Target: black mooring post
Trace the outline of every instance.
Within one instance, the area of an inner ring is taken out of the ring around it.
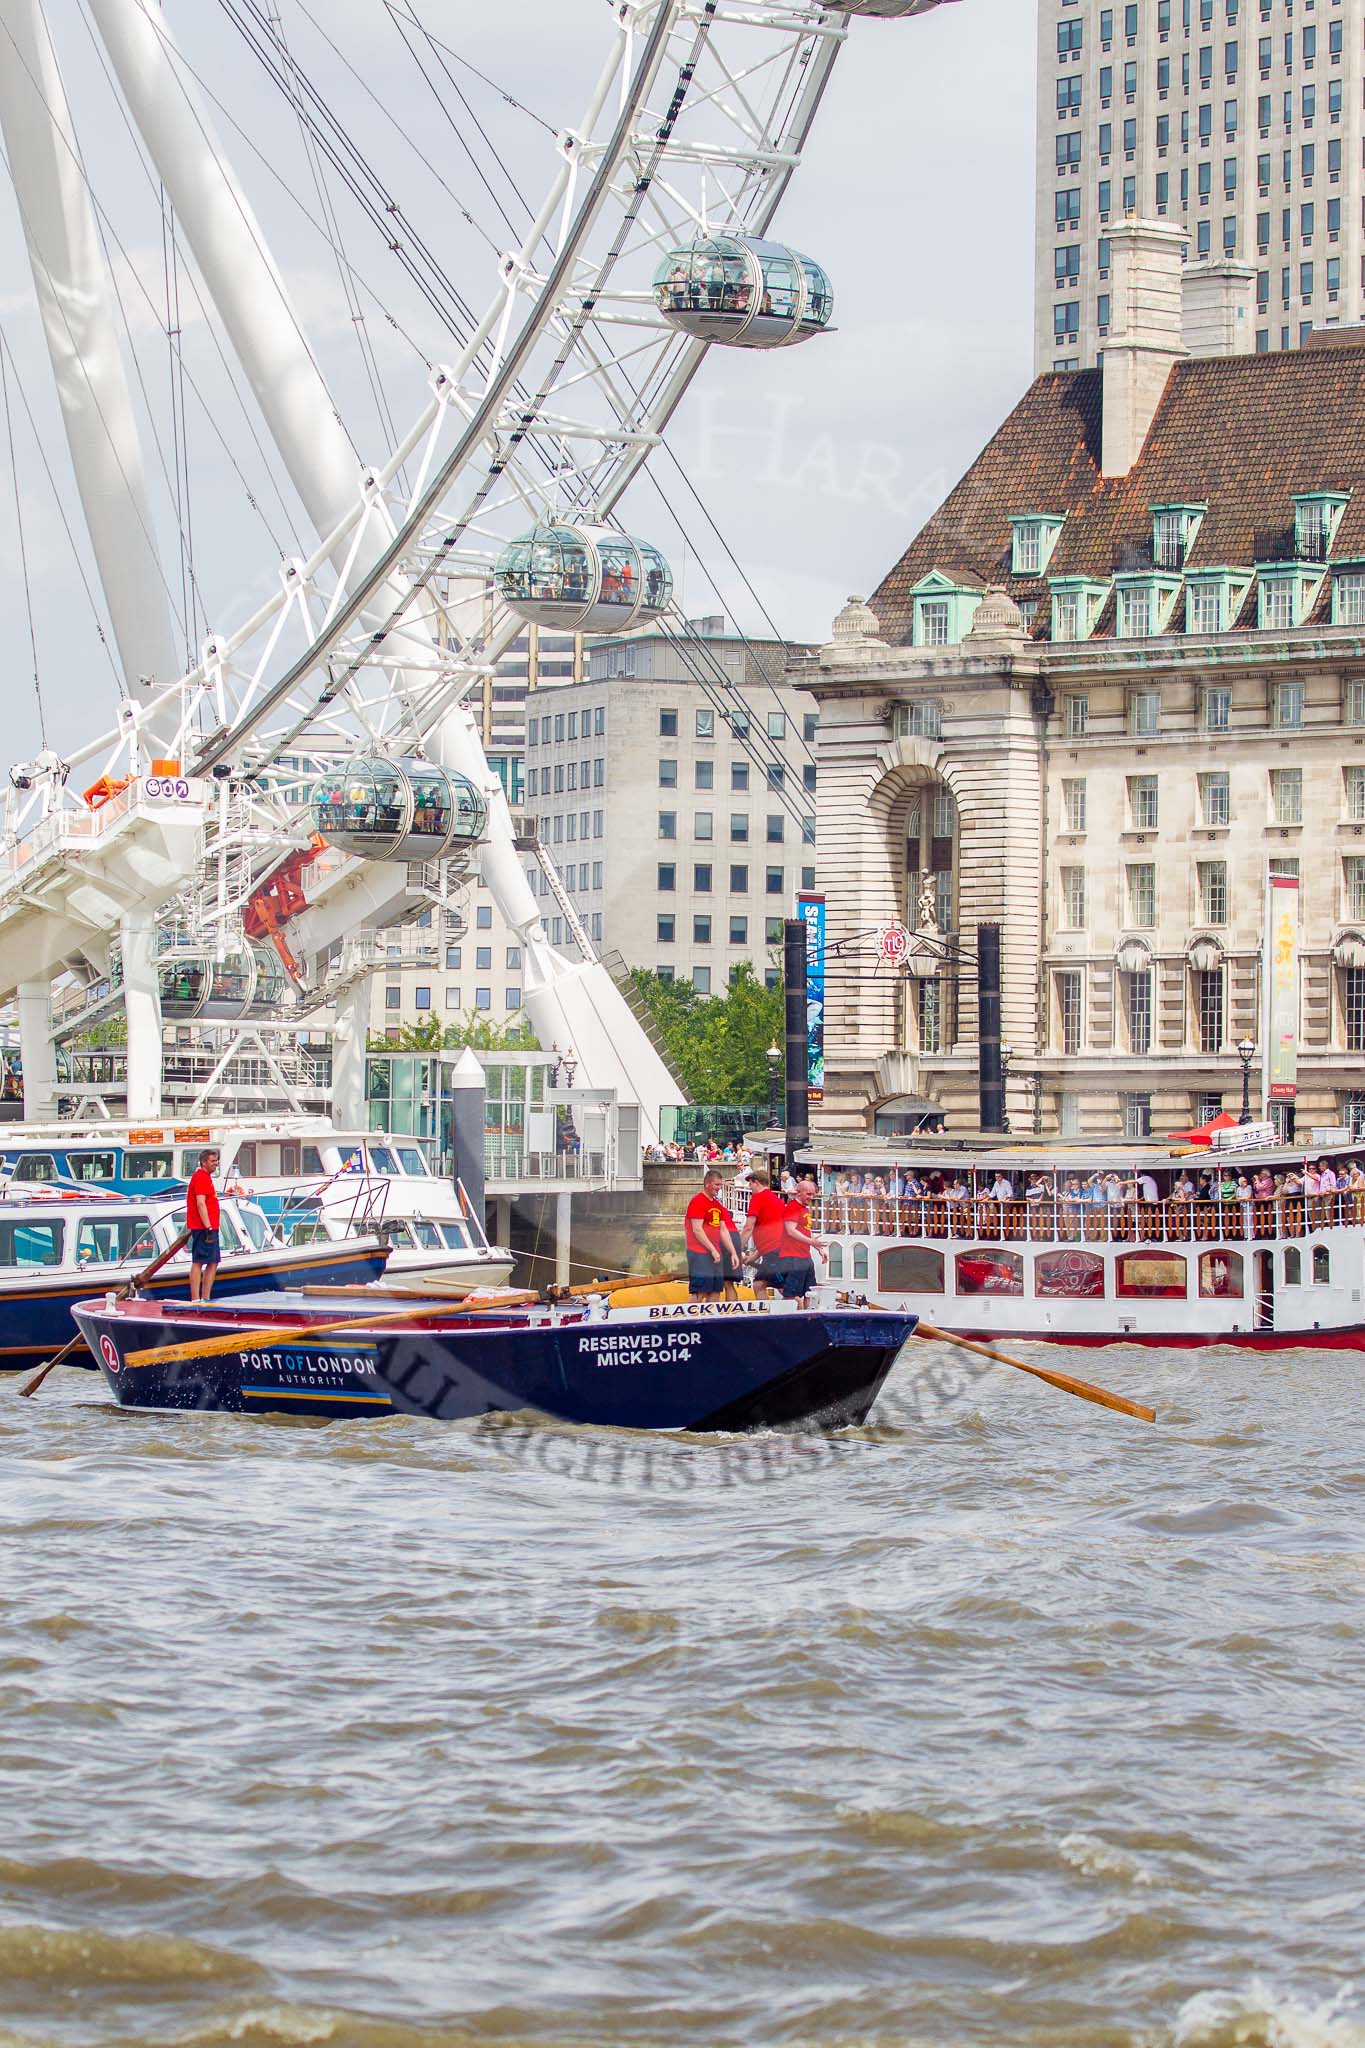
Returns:
[[[978,1026],[979,1122],[982,1133],[1002,1133],[1005,1128],[1004,1080],[1001,1057],[1001,928],[997,923],[977,925],[976,948],[978,967]]]
[[[785,1019],[785,1112],[787,1164],[794,1169],[795,1154],[809,1143],[809,1052],[807,974],[807,928],[803,919],[785,920],[784,937]]]

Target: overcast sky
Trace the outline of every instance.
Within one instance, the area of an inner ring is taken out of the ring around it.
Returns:
[[[961,0],[915,22],[857,22],[778,226],[783,237],[823,261],[835,284],[837,333],[776,355],[714,350],[669,439],[781,631],[793,639],[822,639],[846,596],[873,588],[1029,381],[1031,346],[1035,9],[1031,0]],[[402,43],[381,0],[279,0],[290,42],[343,125],[401,195],[467,299],[481,308],[491,295],[500,223],[444,109]],[[0,195],[0,325],[19,372],[8,392],[42,686],[52,742],[70,749],[108,724],[115,691],[75,560],[93,583],[13,198]],[[220,0],[165,0],[188,60],[224,104],[223,135],[320,345],[356,443],[370,456],[381,438],[334,263],[301,211],[319,206],[294,123],[230,24]],[[274,496],[245,415],[228,387],[212,330],[185,287],[180,315],[193,384],[187,399],[196,578],[215,625],[231,625],[274,578],[275,544],[291,547],[289,494]],[[181,582],[168,476],[172,470],[159,213],[77,7],[49,5],[92,181],[106,208],[109,244],[146,397],[165,560],[178,599]],[[603,0],[415,0],[426,25],[554,128],[573,123],[603,56],[610,26]],[[39,740],[12,490],[0,501],[0,584],[8,624],[7,759],[35,752]],[[762,623],[710,539],[698,559],[685,548],[657,494],[640,484],[622,512],[673,555],[688,611],[728,610],[753,631]],[[444,355],[426,309],[342,192],[333,191],[349,260],[427,354]],[[529,193],[543,191],[553,171],[547,131],[459,71],[455,74]],[[370,304],[385,391],[400,423],[420,407],[425,370]],[[56,483],[50,487],[27,417],[31,411]],[[485,235],[462,222],[460,206],[474,212]]]

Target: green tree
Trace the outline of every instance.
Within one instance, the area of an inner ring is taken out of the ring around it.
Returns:
[[[510,1023],[502,1024],[483,1013],[471,1012],[447,1026],[432,1014],[368,1035],[368,1049],[373,1052],[401,1052],[455,1050],[471,1047],[477,1051],[535,1051],[541,1049],[529,1022],[524,1016]]]
[[[745,963],[723,996],[701,997],[690,982],[664,980],[651,970],[632,969],[631,982],[662,1037],[669,1062],[694,1100],[713,1103],[760,1104],[767,1102],[770,1076],[769,1045],[784,1041],[784,997],[782,987],[766,988]]]

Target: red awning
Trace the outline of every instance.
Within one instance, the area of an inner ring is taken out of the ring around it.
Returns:
[[[1211,1147],[1213,1134],[1219,1131],[1238,1127],[1238,1119],[1226,1112],[1222,1112],[1206,1124],[1194,1129],[1170,1133],[1171,1142]]]

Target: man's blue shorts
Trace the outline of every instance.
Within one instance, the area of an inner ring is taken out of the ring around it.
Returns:
[[[205,1266],[216,1266],[221,1260],[220,1236],[217,1230],[197,1230],[191,1233],[190,1248],[192,1263]]]

